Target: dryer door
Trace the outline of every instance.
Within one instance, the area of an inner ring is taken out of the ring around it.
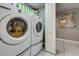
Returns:
[[[1,38],[3,41],[4,42],[8,44],[18,44],[22,42],[27,38],[29,27],[28,26],[28,22],[26,18],[19,14],[11,14],[7,16],[6,16],[1,20],[0,27],[0,34]]]
[[[35,35],[41,35],[41,34],[43,30],[43,25],[41,20],[37,20],[34,24],[34,29]]]

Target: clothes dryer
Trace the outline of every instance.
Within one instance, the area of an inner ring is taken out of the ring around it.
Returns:
[[[43,23],[40,17],[36,16],[33,16],[32,23],[32,35],[31,46],[32,44],[31,51],[31,55],[35,55],[42,49],[43,37]]]

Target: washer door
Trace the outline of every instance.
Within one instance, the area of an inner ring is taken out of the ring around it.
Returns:
[[[4,42],[8,44],[18,44],[22,42],[27,38],[29,27],[28,26],[28,22],[26,18],[19,14],[11,14],[3,18],[0,24],[0,34],[1,38],[3,41]]]
[[[34,25],[34,29],[35,35],[41,35],[42,31],[43,31],[43,27],[42,22],[41,20],[37,20]]]

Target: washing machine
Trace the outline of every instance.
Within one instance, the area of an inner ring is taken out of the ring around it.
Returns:
[[[11,9],[17,11],[18,8],[16,7],[16,3],[0,3],[0,7],[11,10]]]
[[[15,11],[10,8],[9,5],[5,4],[7,5],[3,4],[0,4],[0,56],[15,56],[24,55],[26,52],[26,55],[30,55],[30,48],[31,44],[30,46],[31,36],[31,32],[30,34],[31,30],[31,24],[30,19],[31,19],[29,15],[27,13],[27,16],[24,15],[20,12],[22,11]]]
[[[32,23],[32,34],[31,47],[32,45],[31,50],[31,55],[33,56],[37,54],[42,48],[43,38],[43,23],[41,18],[37,16],[33,16]]]

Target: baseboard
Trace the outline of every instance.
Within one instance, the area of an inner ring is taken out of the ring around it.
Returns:
[[[76,44],[79,44],[79,42],[77,41],[70,40],[66,39],[56,38],[56,40],[65,41],[63,42],[68,42]]]

